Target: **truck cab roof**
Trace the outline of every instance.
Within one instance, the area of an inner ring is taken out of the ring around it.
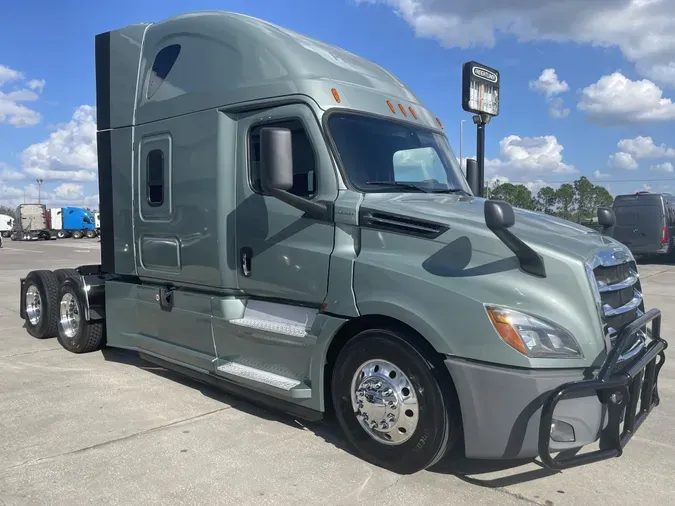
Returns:
[[[205,11],[175,16],[159,22],[138,24],[97,35],[97,74],[101,77],[97,92],[98,130],[142,124],[210,108],[221,107],[231,110],[255,100],[301,94],[311,97],[322,109],[341,107],[394,116],[398,119],[440,130],[439,123],[412,92],[392,73],[373,62],[345,50],[262,20],[238,13],[218,11]],[[106,69],[109,79],[98,73]]]

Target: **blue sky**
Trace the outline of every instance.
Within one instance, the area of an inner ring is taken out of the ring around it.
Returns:
[[[459,156],[459,123],[464,120],[464,156],[475,155],[475,130],[470,115],[461,109],[461,63],[472,59],[501,70],[501,111],[486,129],[487,176],[528,183],[535,192],[544,183],[558,184],[584,175],[609,187],[613,193],[631,192],[646,186],[654,191],[675,191],[675,105],[670,99],[675,99],[675,2],[671,0],[524,0],[507,9],[499,0],[322,0],[194,1],[190,2],[121,0],[109,3],[41,0],[37,3],[16,2],[4,9],[0,24],[0,205],[14,205],[23,200],[24,189],[29,199],[36,197],[35,177],[46,179],[42,192],[52,206],[68,202],[96,207],[94,123],[95,86],[93,41],[95,34],[139,22],[155,21],[190,10],[224,9],[250,14],[339,46],[381,64],[400,77],[443,122],[454,151]],[[555,118],[550,111],[564,111]]]

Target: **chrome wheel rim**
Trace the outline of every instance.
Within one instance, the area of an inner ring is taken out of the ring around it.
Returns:
[[[79,306],[74,296],[70,292],[63,295],[60,304],[60,324],[64,335],[70,339],[74,338],[78,331],[80,324],[80,317]]]
[[[38,325],[41,319],[42,305],[41,297],[39,291],[35,285],[30,285],[26,292],[25,299],[25,310],[29,320],[32,326]]]
[[[385,445],[400,445],[407,441],[414,433],[419,421],[419,404],[416,392],[408,377],[393,363],[380,359],[374,359],[363,363],[357,370],[353,377],[350,390],[353,409],[356,417],[363,429],[375,440]]]

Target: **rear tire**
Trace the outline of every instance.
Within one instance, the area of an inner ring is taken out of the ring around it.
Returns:
[[[72,232],[72,238],[76,239],[80,239],[83,237],[83,233],[81,231],[77,230]]]
[[[58,269],[53,271],[57,278],[59,283],[60,287],[66,279],[72,277],[79,277],[79,273],[76,269],[68,268],[64,268],[62,269]]]
[[[86,353],[98,350],[104,346],[106,341],[104,321],[97,321],[93,322],[85,320],[84,303],[78,291],[73,285],[66,283],[61,286],[58,298],[59,315],[58,320],[58,340],[63,348],[73,353]]]
[[[96,233],[94,230],[88,229],[85,233],[86,238],[91,239],[96,237]]]
[[[411,474],[427,468],[439,461],[447,452],[451,441],[456,440],[457,427],[456,422],[459,407],[447,393],[454,390],[449,379],[439,371],[424,353],[413,344],[415,340],[402,331],[390,329],[370,329],[360,333],[350,340],[339,353],[333,371],[331,388],[333,405],[338,422],[349,442],[366,461],[400,474]],[[379,430],[373,430],[373,422],[377,423]]]
[[[60,230],[56,233],[56,237],[60,239],[62,239],[66,237],[66,233],[64,231]]]
[[[57,335],[57,329],[58,311],[57,300],[59,288],[59,280],[53,272],[48,270],[29,271],[25,284],[25,326],[30,335],[39,339],[51,338]]]

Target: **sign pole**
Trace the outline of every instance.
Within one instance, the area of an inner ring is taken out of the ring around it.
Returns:
[[[477,188],[473,189],[479,197],[483,197],[485,193],[485,173],[484,169],[485,151],[485,126],[489,123],[491,118],[499,114],[499,97],[500,79],[498,71],[484,65],[471,61],[463,64],[462,74],[463,78],[462,93],[462,106],[465,111],[474,113],[473,120],[477,127],[477,144],[476,148],[477,168]]]

